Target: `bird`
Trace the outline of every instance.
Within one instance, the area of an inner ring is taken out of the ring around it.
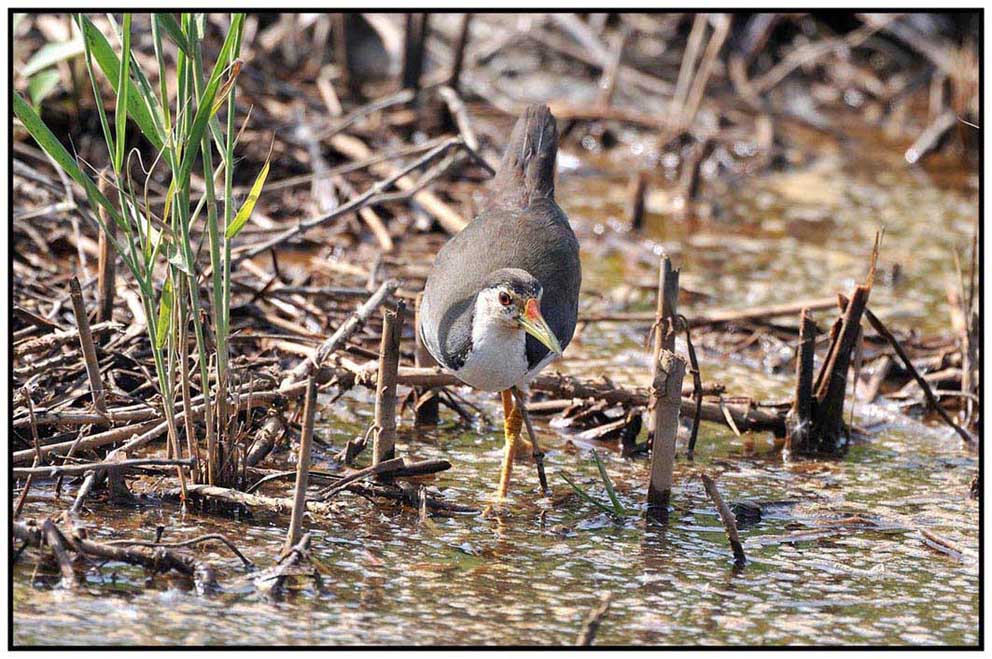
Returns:
[[[437,254],[422,294],[418,328],[422,343],[438,364],[475,389],[500,393],[504,415],[504,456],[495,498],[502,502],[507,496],[514,457],[528,445],[520,435],[524,420],[533,438],[525,406],[527,385],[571,343],[577,321],[581,274],[578,241],[567,216],[555,200],[555,176],[558,141],[557,124],[547,105],[528,105],[515,124],[480,213],[444,245]],[[535,450],[543,486],[543,467]]]

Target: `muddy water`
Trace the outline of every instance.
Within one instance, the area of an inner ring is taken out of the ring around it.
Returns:
[[[531,466],[520,464],[512,504],[504,515],[417,518],[417,513],[341,494],[338,514],[309,522],[323,575],[321,588],[308,583],[280,603],[259,599],[237,560],[218,548],[202,555],[219,567],[221,593],[197,594],[187,582],[112,563],[89,568],[84,586],[73,593],[57,588],[57,570],[27,555],[14,567],[15,644],[571,644],[602,593],[611,591],[614,600],[596,640],[604,644],[975,644],[978,640],[978,505],[966,496],[978,459],[962,450],[954,433],[904,417],[893,405],[858,405],[856,421],[874,427],[872,438],[858,441],[844,459],[830,462],[784,463],[768,436],[754,435],[746,443],[722,427],[703,425],[695,465],[679,464],[672,522],[668,529],[646,531],[640,521],[647,463],[622,459],[608,448],[599,450],[630,517],[620,524],[573,494],[559,474],[564,471],[603,501],[607,500],[587,446],[541,422],[554,497],[538,498]],[[947,328],[944,279],[954,271],[951,250],[965,251],[977,216],[977,198],[970,183],[939,187],[924,173],[905,170],[894,147],[862,142],[825,150],[806,168],[724,186],[713,195],[714,218],[697,226],[661,219],[666,198],[649,198],[649,239],[634,248],[622,247],[623,177],[564,164],[558,192],[585,244],[586,306],[604,308],[600,298],[621,281],[652,280],[659,248],[671,252],[683,266],[683,285],[714,296],[685,310],[742,306],[832,294],[863,278],[875,229],[884,224],[887,232],[873,306],[891,325],[931,332]],[[94,506],[93,520],[112,520],[96,537],[151,537],[160,523],[173,540],[215,531],[228,535],[260,568],[271,565],[282,544],[287,520],[263,515],[236,519],[187,512],[154,500],[128,509]],[[399,452],[418,458],[446,458],[455,466],[432,483],[444,498],[484,507],[499,470],[501,440],[495,425],[468,428],[449,416],[435,432],[413,432],[405,418]],[[644,328],[602,324],[584,327],[565,370],[643,384],[648,367],[641,346]],[[744,570],[735,570],[722,529],[694,474],[702,469],[717,475],[724,499],[760,503],[763,517],[740,532],[750,561]],[[322,408],[315,462],[329,468],[331,455],[370,423],[373,408],[367,392],[356,391]],[[786,397],[791,381],[738,359],[703,353],[703,378],[763,398]],[[938,553],[922,544],[919,528],[954,541],[963,552],[958,559]],[[49,499],[28,502],[23,517],[40,517],[56,510]],[[495,400],[469,394],[495,420]],[[628,308],[650,308],[652,296],[644,294]],[[290,487],[276,484],[266,492],[285,495]]]

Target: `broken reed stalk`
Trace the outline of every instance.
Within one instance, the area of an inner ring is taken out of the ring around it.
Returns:
[[[404,55],[402,73],[402,89],[420,90],[420,80],[423,69],[425,54],[425,48],[428,29],[428,14],[423,12],[408,13],[405,20],[404,45]]]
[[[790,453],[805,454],[810,452],[809,442],[811,435],[814,402],[813,391],[815,344],[817,328],[809,309],[805,307],[800,314],[800,329],[796,371],[796,388],[793,406],[787,417],[787,448]]]
[[[453,88],[443,85],[438,87],[436,91],[445,104],[447,117],[446,122],[451,128],[456,128],[458,133],[463,140],[467,149],[471,150],[479,158],[478,163],[485,168],[490,175],[494,175],[494,170],[490,164],[484,160],[480,153],[480,144],[473,128],[463,99]]]
[[[658,367],[662,350],[674,351],[675,345],[675,329],[677,321],[677,303],[679,287],[679,269],[673,269],[670,257],[665,254],[659,262],[659,278],[657,302],[654,324],[652,328],[654,335],[652,358],[652,381],[656,380]],[[648,410],[648,437],[651,442],[655,432],[654,397],[649,399]]]
[[[605,592],[600,597],[600,601],[596,608],[591,611],[584,623],[583,628],[578,637],[575,643],[576,646],[591,646],[594,640],[600,626],[609,609],[613,596],[611,592]]]
[[[693,380],[693,393],[695,401],[695,407],[692,426],[687,448],[687,461],[692,462],[694,458],[694,454],[700,423],[702,419],[703,397],[703,388],[700,369],[694,346],[692,342],[689,322],[681,313],[678,318],[683,323],[689,360],[690,370]]]
[[[334,334],[318,347],[312,359],[306,359],[296,366],[282,382],[280,387],[285,388],[304,380],[318,369],[328,357],[344,345],[350,337],[360,330],[379,306],[395,293],[399,286],[400,282],[396,280],[386,280],[379,287],[334,333]]]
[[[645,200],[647,187],[648,175],[646,171],[640,171],[630,177],[628,184],[627,195],[626,213],[630,223],[630,227],[635,231],[643,229],[645,209]]]
[[[456,92],[458,91],[461,74],[463,68],[465,52],[470,35],[470,28],[472,17],[471,13],[463,14],[458,36],[453,49],[453,59],[449,76],[447,81],[447,85]]]
[[[304,514],[306,506],[306,491],[308,486],[312,444],[316,411],[316,379],[311,376],[308,380],[304,403],[303,416],[303,425],[298,455],[296,479],[291,519],[284,550],[284,554],[288,554],[300,539]]]
[[[844,314],[830,350],[821,370],[816,388],[810,446],[816,453],[835,454],[843,448],[841,440],[844,431],[843,410],[846,391],[848,370],[860,331],[861,319],[867,304],[871,288],[867,285],[859,285],[855,289]]]
[[[656,365],[651,398],[654,415],[655,432],[651,454],[651,467],[647,498],[647,514],[649,522],[668,523],[668,507],[671,494],[681,398],[681,389],[686,367],[686,359],[668,350],[662,350]]]
[[[334,54],[342,84],[346,87],[351,94],[357,98],[361,97],[361,89],[359,77],[355,74],[353,61],[347,43],[347,36],[348,28],[354,26],[352,14],[336,13],[331,15],[331,28],[334,45]]]
[[[77,326],[80,344],[84,359],[94,407],[101,414],[106,414],[107,410],[104,391],[102,383],[98,361],[92,335],[78,278],[74,276],[70,280],[70,295]]]
[[[700,475],[706,493],[715,505],[724,527],[732,549],[734,557],[735,566],[742,567],[746,564],[746,556],[737,529],[735,515],[723,500],[714,481],[704,473]]]
[[[694,148],[691,154],[689,163],[684,172],[681,183],[684,194],[684,205],[682,209],[683,214],[694,219],[695,215],[693,202],[698,202],[700,198],[703,179],[702,172],[703,163],[710,157],[717,146],[718,142],[707,137]]]
[[[387,310],[383,312],[383,325],[376,390],[375,409],[375,429],[373,435],[373,466],[395,457],[396,422],[396,409],[397,405],[396,386],[405,303],[399,300],[395,311]]]
[[[61,583],[64,588],[74,588],[77,584],[76,575],[72,563],[65,546],[62,535],[52,520],[47,519],[42,522],[41,531],[44,537],[44,541],[52,551],[55,557],[62,575]]]
[[[599,108],[607,109],[611,105],[617,86],[624,48],[629,38],[630,34],[628,29],[624,28],[616,36],[609,57],[604,66],[598,83],[599,93],[596,103]]]
[[[439,398],[437,390],[429,387],[415,388],[415,426],[436,426],[439,421]],[[417,295],[414,331],[415,339],[415,365],[419,368],[434,367],[438,365],[423,343],[418,329],[420,325],[420,313],[422,297],[422,293]]]

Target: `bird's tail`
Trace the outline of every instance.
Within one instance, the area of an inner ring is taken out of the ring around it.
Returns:
[[[546,105],[530,105],[518,119],[511,135],[509,143],[493,183],[494,200],[508,205],[527,206],[537,198],[552,198],[554,194],[554,180],[558,142],[557,128],[555,119]]]

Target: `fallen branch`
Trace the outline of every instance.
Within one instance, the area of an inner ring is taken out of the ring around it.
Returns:
[[[719,310],[688,318],[690,327],[698,327],[738,322],[761,322],[771,318],[793,315],[798,313],[804,308],[811,310],[820,310],[833,308],[836,304],[836,297],[818,298],[792,303],[752,307],[746,309],[726,310]],[[579,321],[584,323],[601,322],[654,322],[656,312],[628,312],[630,313],[594,314],[580,316]]]
[[[941,417],[944,422],[956,431],[969,447],[977,447],[978,443],[977,439],[953,421],[949,414],[943,409],[926,379],[919,373],[898,341],[881,321],[871,310],[866,308],[865,315],[869,322],[878,334],[885,338],[899,357],[906,369],[916,381],[923,391],[929,404]],[[841,295],[841,301],[846,304],[847,300]]]
[[[38,353],[49,353],[58,347],[78,340],[79,334],[75,328],[71,330],[60,330],[44,336],[28,339],[14,345],[13,350],[14,361],[28,355]],[[119,331],[125,327],[121,323],[110,321],[92,324],[90,330],[91,334],[100,334]]]
[[[345,322],[341,324],[331,337],[319,346],[312,359],[306,359],[294,368],[282,383],[283,389],[304,380],[318,368],[332,354],[340,348],[358,331],[362,328],[379,306],[395,293],[401,283],[391,279],[382,283],[379,287]]]
[[[601,595],[599,605],[591,611],[584,623],[583,628],[576,641],[575,645],[580,646],[591,646],[594,640],[599,628],[609,609],[612,599],[612,593],[608,592]]]
[[[175,459],[153,458],[144,458],[112,462],[108,461],[96,463],[90,463],[74,465],[55,465],[48,467],[12,468],[13,476],[18,477],[31,475],[45,477],[70,476],[81,475],[91,472],[100,473],[113,470],[125,470],[130,468],[146,466],[186,466],[191,467],[195,466],[195,458]]]

